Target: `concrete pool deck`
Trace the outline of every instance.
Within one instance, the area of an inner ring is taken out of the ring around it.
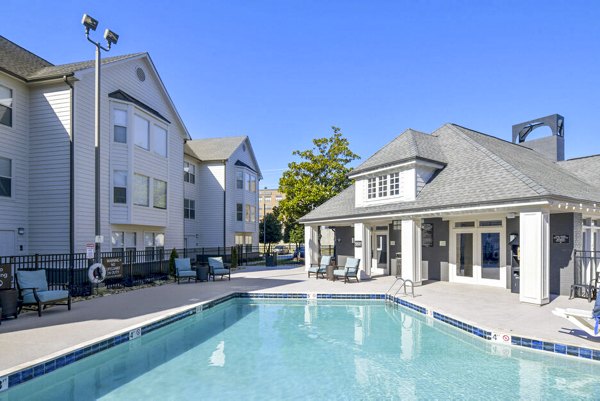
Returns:
[[[74,303],[71,311],[59,306],[44,311],[41,318],[34,312],[23,313],[16,319],[4,320],[0,326],[0,377],[40,362],[127,331],[138,326],[187,309],[196,304],[218,298],[234,292],[357,294],[366,293],[385,294],[394,281],[394,277],[379,277],[358,283],[333,282],[321,279],[307,278],[303,267],[284,266],[273,269],[246,267],[233,273],[231,280],[197,283],[168,284],[111,295]],[[600,339],[587,338],[586,334],[572,326],[567,320],[554,316],[551,312],[555,307],[591,310],[593,304],[583,299],[570,300],[562,296],[553,299],[551,303],[542,307],[519,303],[518,294],[511,294],[509,290],[443,282],[431,282],[415,289],[415,298],[405,297],[407,301],[490,331],[600,350]]]

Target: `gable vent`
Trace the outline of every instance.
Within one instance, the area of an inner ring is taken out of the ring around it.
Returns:
[[[136,70],[136,74],[139,81],[144,82],[146,78],[144,70],[140,67],[139,66]]]

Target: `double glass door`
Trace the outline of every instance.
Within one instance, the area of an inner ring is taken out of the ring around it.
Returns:
[[[505,275],[504,257],[502,253],[504,248],[501,239],[501,231],[483,231],[477,230],[473,232],[455,232],[455,264],[454,281],[463,282],[478,282],[501,286],[505,284],[501,280]]]

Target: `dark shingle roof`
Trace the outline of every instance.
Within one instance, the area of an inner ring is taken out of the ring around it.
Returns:
[[[446,158],[440,147],[436,136],[427,134],[410,129],[408,129],[373,155],[351,172],[351,175],[367,172],[371,170],[395,164],[407,160],[418,158],[439,162],[445,164]]]
[[[0,35],[0,69],[23,80],[30,81],[42,80],[62,77],[66,75],[71,75],[75,72],[81,70],[94,67],[96,61],[92,60],[60,65],[54,65],[5,38]],[[137,57],[146,53],[136,53],[132,54],[103,58],[102,62],[103,65],[117,61]]]
[[[453,124],[446,124],[431,135],[436,139],[446,158],[446,166],[421,190],[415,201],[403,202],[364,207],[355,207],[355,189],[354,185],[303,217],[303,222],[331,219],[438,209],[442,208],[533,199],[556,197],[595,202],[600,201],[600,188],[584,181],[558,163],[550,161],[543,156],[530,149]]]
[[[25,79],[30,75],[43,68],[53,66],[53,64],[30,52],[0,35],[0,69],[5,71],[20,78]]]

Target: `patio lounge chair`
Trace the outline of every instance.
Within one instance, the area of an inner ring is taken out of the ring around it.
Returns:
[[[180,279],[187,278],[189,283],[192,278],[197,282],[197,276],[195,271],[191,267],[191,263],[190,258],[176,258],[175,261],[176,279],[178,284],[180,283]]]
[[[347,258],[345,264],[344,269],[338,269],[333,271],[334,280],[337,278],[344,278],[344,283],[349,282],[350,278],[354,278],[358,283],[358,274],[360,259],[354,258]]]
[[[600,297],[597,296],[594,307],[592,311],[568,308],[564,309],[560,308],[556,308],[551,312],[555,315],[566,319],[585,332],[592,337],[600,338]]]
[[[231,279],[230,274],[230,269],[225,266],[223,262],[222,257],[208,257],[209,269],[209,279],[212,275],[214,282],[217,275],[221,277],[222,280],[226,274],[229,280]]]
[[[331,260],[331,256],[322,256],[321,259],[320,264],[312,264],[310,268],[308,270],[308,276],[310,279],[310,275],[313,274],[315,275],[318,280],[319,275],[320,273],[324,279],[327,272],[327,266],[330,264]]]
[[[46,276],[46,270],[41,270],[19,270],[16,274],[16,283],[19,294],[19,314],[23,306],[37,306],[38,316],[42,316],[42,306],[44,310],[49,305],[63,305],[68,306],[68,310],[71,310],[71,296],[68,288],[68,284],[62,284],[63,290],[49,290],[48,283]]]

